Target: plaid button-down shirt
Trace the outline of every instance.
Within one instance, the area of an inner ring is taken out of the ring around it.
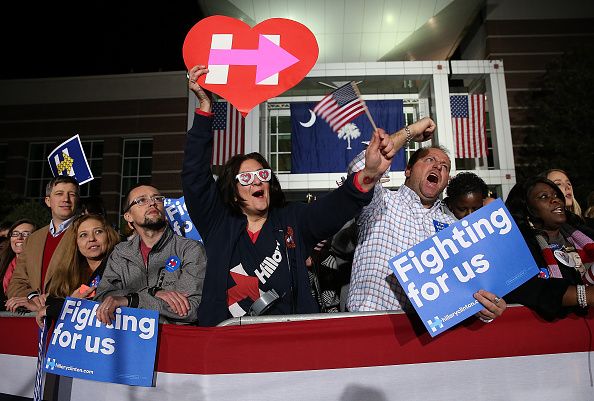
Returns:
[[[395,310],[406,309],[407,298],[388,264],[389,259],[405,251],[436,233],[435,222],[450,224],[456,221],[443,211],[445,207],[439,199],[430,209],[424,208],[418,195],[404,184],[396,191],[389,190],[377,184],[372,202],[364,208],[357,221],[359,226],[357,247],[355,251],[347,303],[348,310],[353,311]]]

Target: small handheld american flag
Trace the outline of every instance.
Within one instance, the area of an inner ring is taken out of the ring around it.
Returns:
[[[338,132],[340,129],[360,115],[366,113],[374,129],[376,129],[375,123],[371,117],[364,101],[361,97],[358,89],[355,83],[351,81],[337,89],[323,98],[316,106],[313,111],[317,115],[326,121],[331,127],[333,131]]]

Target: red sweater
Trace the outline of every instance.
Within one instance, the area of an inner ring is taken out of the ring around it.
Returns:
[[[63,235],[66,230],[65,230],[55,237],[48,231],[45,244],[42,262],[41,283],[42,287],[44,287],[44,282],[47,270],[53,254],[57,247]],[[44,292],[45,288],[42,288],[42,292]]]

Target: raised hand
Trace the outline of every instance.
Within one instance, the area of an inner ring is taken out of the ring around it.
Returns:
[[[208,73],[210,71],[203,65],[195,65],[188,73],[188,87],[197,97],[199,101],[200,105],[200,110],[207,112],[211,112],[211,108],[212,98],[211,93],[200,86],[197,81],[201,76]]]
[[[377,129],[373,134],[369,145],[365,153],[365,166],[358,176],[359,183],[364,190],[370,190],[375,184],[388,169],[397,150],[390,138],[383,129]]]
[[[425,117],[410,125],[408,127],[412,135],[412,140],[416,142],[423,142],[431,139],[435,130],[436,126],[433,120],[429,117]]]

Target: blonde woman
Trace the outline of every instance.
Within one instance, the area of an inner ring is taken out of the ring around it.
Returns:
[[[542,176],[545,177],[556,184],[560,188],[564,195],[565,203],[565,208],[571,212],[579,216],[579,217],[583,217],[581,208],[574,196],[572,183],[569,178],[567,173],[563,170],[559,169],[552,169],[543,173]]]

